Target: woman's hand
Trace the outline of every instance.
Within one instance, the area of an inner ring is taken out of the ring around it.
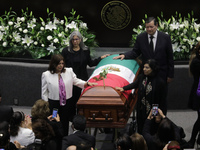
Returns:
[[[153,111],[152,108],[147,118],[148,119],[150,120],[153,119],[152,112]]]
[[[112,54],[106,54],[102,56],[101,55],[101,59],[105,58],[111,55]]]
[[[115,89],[121,91],[119,92],[123,92],[125,90],[123,88],[119,87],[115,87]]]
[[[56,122],[60,122],[60,117],[58,113],[57,116],[53,118],[52,119],[52,115],[51,115],[46,118],[50,121],[56,120]]]
[[[99,83],[90,82],[86,82],[84,86],[85,88],[89,86],[99,85],[97,84]]]

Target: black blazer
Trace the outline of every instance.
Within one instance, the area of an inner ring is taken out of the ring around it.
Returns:
[[[174,68],[173,53],[171,41],[170,36],[162,32],[156,31],[158,32],[156,44],[154,54],[150,49],[148,38],[148,34],[146,32],[142,33],[137,37],[136,42],[133,48],[133,50],[125,53],[125,59],[134,59],[141,55],[143,64],[146,60],[150,59],[154,59],[157,61],[160,68],[158,75],[166,81],[167,81],[167,77],[172,78],[174,77]]]
[[[77,145],[79,142],[84,141],[85,141],[91,144],[94,149],[95,147],[96,140],[95,137],[88,134],[82,131],[79,131],[75,132],[75,133],[68,136],[65,136],[62,141],[62,150],[66,150],[66,148],[72,145]]]
[[[10,120],[13,114],[13,108],[9,106],[1,105],[0,106],[0,122],[5,121],[10,122]]]

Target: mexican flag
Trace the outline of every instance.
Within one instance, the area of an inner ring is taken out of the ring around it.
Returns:
[[[122,87],[127,85],[133,82],[136,74],[139,68],[139,66],[137,62],[135,60],[131,59],[122,59],[124,60],[116,59],[114,61],[113,57],[118,56],[118,54],[115,54],[102,59],[96,67],[92,74],[88,80],[88,82],[95,82],[99,84],[95,86],[104,86],[103,81],[104,80],[100,80],[98,81],[94,78],[99,78],[100,75],[99,74],[105,70],[108,72],[106,78],[104,79],[105,85],[105,86],[109,86],[114,88],[117,87]],[[128,96],[132,93],[130,92],[134,92],[134,90],[123,91],[124,96],[128,99]],[[93,87],[86,87],[88,88],[84,89],[82,93],[83,93]]]

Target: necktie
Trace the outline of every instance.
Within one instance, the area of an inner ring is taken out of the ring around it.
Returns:
[[[154,51],[153,40],[154,36],[151,35],[150,38],[150,48],[153,53]]]

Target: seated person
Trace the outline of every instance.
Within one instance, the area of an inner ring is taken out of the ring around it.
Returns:
[[[32,129],[35,134],[36,139],[40,139],[42,143],[41,142],[41,147],[39,147],[43,150],[59,150],[57,146],[57,142],[55,136],[55,134],[52,127],[46,120],[42,119],[39,119],[35,120],[32,124]]]
[[[123,134],[123,135],[116,139],[115,144],[117,150],[128,150],[132,149],[132,142],[130,136],[126,134]]]
[[[130,136],[130,137],[132,141],[132,150],[148,150],[146,142],[144,138],[141,134],[137,133],[135,133]]]
[[[92,145],[93,148],[95,148],[95,145],[96,141],[95,137],[88,134],[84,132],[84,131],[86,127],[86,120],[84,116],[79,115],[75,115],[72,122],[72,128],[74,132],[73,133],[73,134],[63,137],[62,144],[62,150],[66,150],[69,146],[73,145],[77,146],[78,142],[83,141],[87,142]]]
[[[25,116],[25,114],[24,113],[20,111],[15,111],[17,112],[14,112],[13,116],[10,121],[10,141],[14,143],[14,141],[18,141],[22,146],[26,146],[34,142],[35,138],[35,136],[32,130],[28,128],[27,127],[30,122],[31,122],[31,118],[29,116]]]

